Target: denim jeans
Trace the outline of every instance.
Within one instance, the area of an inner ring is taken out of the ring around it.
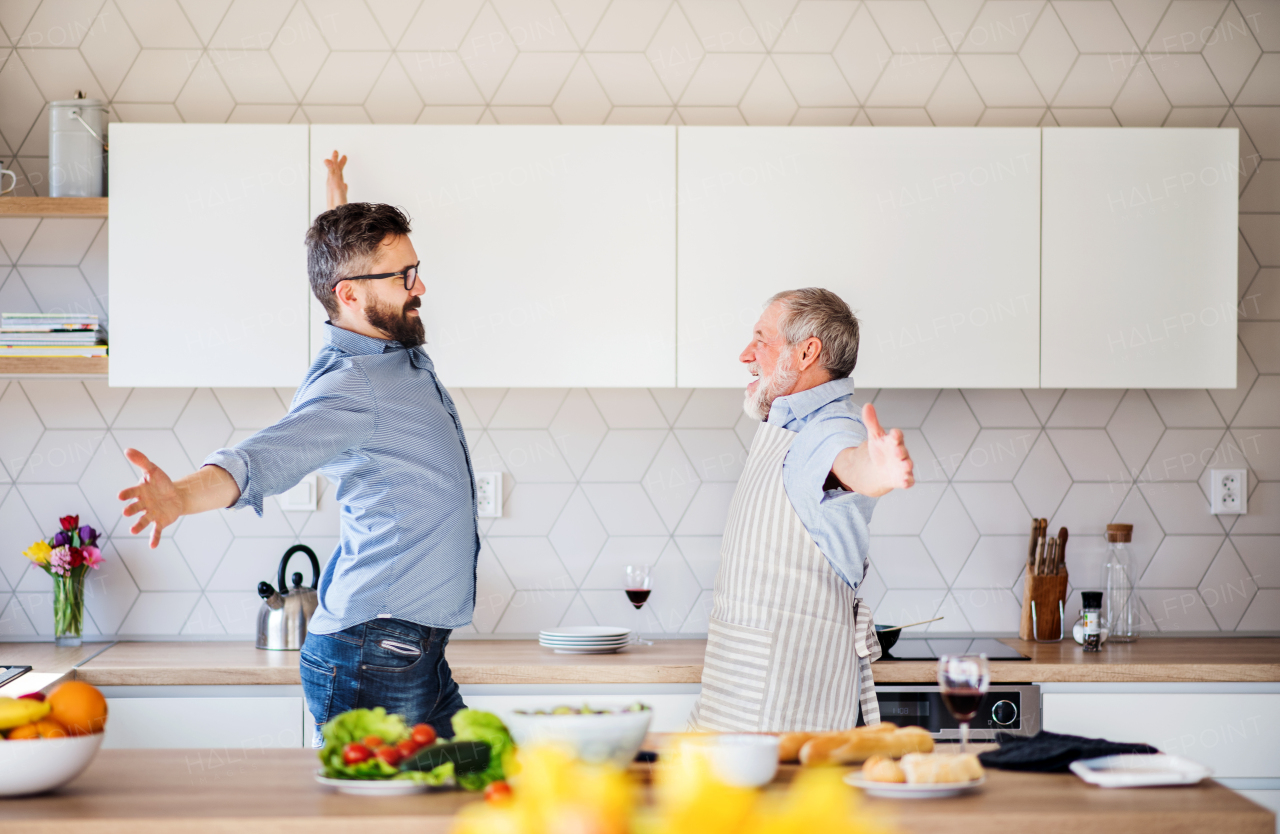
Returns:
[[[465,705],[443,654],[451,633],[449,629],[432,628],[397,619],[380,618],[331,634],[308,633],[300,654],[300,671],[306,701],[315,723],[312,747],[323,747],[322,724],[341,713],[354,708],[384,707],[388,713],[401,714],[410,726],[421,722],[432,725],[440,737],[452,737],[451,717]]]

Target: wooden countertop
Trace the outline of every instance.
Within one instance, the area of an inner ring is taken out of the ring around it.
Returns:
[[[34,691],[47,689],[73,676],[75,668],[113,644],[109,642],[86,643],[74,648],[59,648],[50,642],[40,643],[0,643],[0,666],[32,666],[32,670],[8,685],[0,687],[0,696],[12,697]]]
[[[394,798],[351,797],[327,791],[312,779],[318,763],[311,750],[102,750],[86,772],[60,791],[42,796],[0,800],[0,817],[6,834],[156,834],[253,831],[262,834],[310,834],[368,829],[382,834],[447,832],[457,811],[477,795],[453,791]],[[866,799],[863,807],[901,831],[934,834],[970,834],[974,831],[1035,831],[1039,834],[1077,834],[1084,831],[1123,831],[1132,834],[1229,831],[1233,834],[1274,834],[1274,814],[1210,780],[1197,786],[1140,790],[1107,790],[1091,787],[1070,774],[1031,774],[990,771],[983,790],[965,797],[912,802]],[[795,767],[784,767],[778,779],[788,781]],[[633,770],[643,778],[643,765]]]
[[[1075,643],[1040,644],[1012,639],[1002,641],[1033,658],[1029,661],[996,661],[991,664],[993,682],[1280,682],[1280,638],[1145,638],[1134,643],[1107,647],[1099,654],[1086,654]],[[446,653],[457,682],[465,684],[700,683],[705,642],[700,640],[659,640],[652,646],[637,646],[615,655],[559,655],[530,641],[453,640]],[[77,678],[98,685],[299,684],[297,653],[256,650],[249,642],[129,642],[116,644],[74,670]],[[874,676],[879,683],[927,683],[936,680],[933,662],[884,660],[873,665]],[[6,655],[18,658],[25,652],[9,643]]]

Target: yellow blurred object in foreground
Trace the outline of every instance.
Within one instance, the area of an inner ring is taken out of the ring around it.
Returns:
[[[501,805],[475,803],[462,809],[452,834],[888,834],[890,829],[858,810],[856,793],[842,782],[840,770],[826,768],[800,772],[789,788],[764,791],[732,787],[715,778],[709,763],[698,747],[678,739],[663,753],[655,770],[653,806],[641,806],[642,788],[623,771],[610,766],[582,764],[562,749],[545,746],[526,747],[517,752],[511,800]]]

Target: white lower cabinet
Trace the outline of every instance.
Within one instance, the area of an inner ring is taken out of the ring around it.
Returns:
[[[1172,684],[1042,684],[1042,726],[1047,731],[1129,742],[1146,742],[1169,754],[1179,755],[1210,767],[1216,779],[1246,797],[1276,812],[1280,807],[1280,683],[1250,683]]]
[[[231,751],[302,747],[309,744],[310,736],[304,732],[304,724],[309,722],[300,686],[129,686],[101,688],[107,699],[109,715],[103,746],[107,748],[210,748]]]

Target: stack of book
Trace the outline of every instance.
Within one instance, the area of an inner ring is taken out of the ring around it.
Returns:
[[[53,357],[98,357],[107,355],[106,334],[99,326],[98,316],[83,314],[56,314],[0,313],[0,356]]]

